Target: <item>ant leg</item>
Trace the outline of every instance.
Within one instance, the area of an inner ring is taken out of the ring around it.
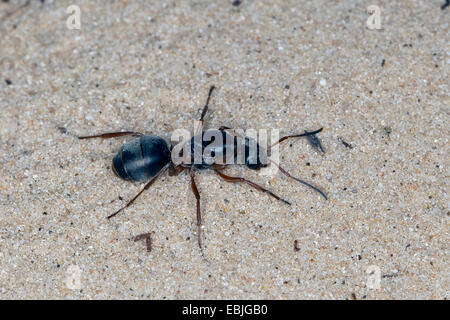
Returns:
[[[269,190],[253,182],[241,177],[233,177],[226,175],[220,171],[220,169],[216,166],[213,168],[215,171],[219,176],[221,178],[225,181],[230,182],[234,182],[245,183],[254,188],[262,192],[268,193],[271,196],[278,200],[290,205],[291,203],[275,194]]]
[[[114,138],[123,136],[128,135],[130,135],[138,137],[143,135],[142,133],[129,131],[125,131],[121,132],[115,132],[99,134],[95,135],[85,136],[79,136],[78,139],[83,139],[100,138],[104,138],[102,139],[109,138]]]
[[[238,136],[234,130],[235,129],[226,126],[222,126],[217,130],[222,131],[227,131],[231,134],[236,137],[238,137]]]
[[[204,118],[208,110],[209,103],[212,93],[215,88],[215,86],[211,86],[207,97],[206,103],[202,110],[201,116],[199,121],[200,123],[200,125],[196,128],[195,129],[195,134],[193,135],[197,135],[201,133],[202,131],[203,124],[204,120]]]
[[[146,240],[146,244],[147,252],[151,252],[152,248],[152,246],[151,233],[145,233],[143,234],[138,235],[134,238],[134,242],[136,242],[144,239]]]
[[[169,167],[169,176],[176,176],[183,172],[185,168],[182,166],[181,165],[175,166],[171,163]]]
[[[222,126],[217,130],[222,131],[226,131],[232,135],[237,138],[241,138],[244,139],[246,138],[245,135],[243,135],[236,133],[236,131],[232,128],[226,126]]]
[[[209,90],[209,91],[206,103],[204,107],[203,108],[202,113],[200,119],[200,121],[203,121],[205,116],[208,109],[209,102],[213,91],[215,88],[215,86],[211,86]]]
[[[297,134],[285,136],[279,139],[278,142],[275,143],[271,146],[270,146],[269,150],[276,145],[289,138],[299,137],[308,136],[314,135],[322,131],[324,129],[322,128],[319,129],[311,132],[306,132],[302,134]]]
[[[151,179],[137,195],[133,198],[123,207],[114,213],[107,217],[107,219],[109,219],[113,217],[122,211],[126,208],[130,206],[139,196],[153,184],[162,173],[166,171],[169,166],[170,163],[168,163]]]
[[[200,201],[200,195],[197,187],[195,181],[194,177],[194,173],[193,169],[190,169],[191,183],[191,187],[194,194],[196,198],[197,206],[197,219],[198,239],[198,244],[201,250],[202,247],[201,244],[201,226],[202,222],[201,220]]]

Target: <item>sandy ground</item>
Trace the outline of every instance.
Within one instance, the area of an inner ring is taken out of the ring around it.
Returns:
[[[257,1],[243,0],[240,6],[229,1],[30,1],[0,2],[0,298],[148,299],[221,298],[330,299],[447,299],[449,294],[449,176],[449,9],[441,10],[442,1]],[[154,133],[168,139],[176,128],[191,128],[211,84],[216,86],[207,120],[209,128],[224,125],[236,128],[279,129],[282,135],[325,127],[319,136],[326,151],[323,155],[301,138],[281,144],[282,164],[289,171],[326,191],[329,200],[281,175],[267,177],[242,167],[230,167],[227,172],[254,180],[293,202],[290,207],[246,186],[222,182],[211,170],[196,174],[202,199],[204,255],[197,246],[194,199],[187,174],[159,179],[135,204],[113,219],[105,219],[139,191],[143,185],[120,180],[111,172],[111,159],[127,139],[79,140],[75,136],[122,129]],[[66,28],[67,6],[77,4],[81,10],[81,28],[77,31]],[[381,30],[371,30],[366,26],[369,4],[381,7]],[[134,235],[152,231],[153,247],[149,254],[143,241],[133,242]]]

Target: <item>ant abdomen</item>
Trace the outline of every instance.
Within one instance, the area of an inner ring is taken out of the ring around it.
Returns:
[[[129,141],[124,144],[122,148],[113,159],[113,163],[112,167],[115,174],[122,179],[130,181],[145,181],[157,175],[166,164],[170,162],[170,151],[167,142],[163,139],[154,135],[143,135],[138,138]]]

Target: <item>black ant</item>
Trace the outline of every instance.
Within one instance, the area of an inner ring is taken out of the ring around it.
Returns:
[[[288,201],[280,197],[271,191],[253,182],[241,177],[231,177],[221,171],[226,165],[217,161],[211,162],[203,156],[205,149],[209,148],[211,154],[226,154],[226,150],[234,146],[234,161],[237,157],[237,149],[239,136],[229,127],[222,126],[218,130],[223,142],[219,145],[213,145],[214,140],[210,141],[205,141],[204,137],[210,130],[198,132],[186,143],[190,143],[190,160],[194,159],[198,149],[201,153],[199,161],[188,161],[177,164],[172,161],[173,148],[162,138],[155,135],[129,131],[104,133],[88,136],[80,136],[79,139],[103,138],[115,138],[130,135],[138,138],[126,142],[114,158],[112,166],[114,173],[119,177],[128,181],[148,181],[142,190],[123,207],[106,218],[110,219],[128,207],[168,169],[170,176],[175,176],[186,170],[190,172],[191,187],[196,199],[197,211],[198,245],[202,249],[201,236],[201,227],[200,194],[194,178],[196,170],[212,169],[223,181],[244,183],[260,191],[264,192],[278,200],[290,205]],[[257,170],[268,166],[265,150],[249,137],[242,137],[240,140],[245,150],[244,165],[253,170]],[[291,175],[277,164],[272,161],[283,174],[311,188],[327,199],[325,193],[308,183]],[[289,138],[300,137],[310,137],[322,131],[322,128],[314,131],[285,136],[280,139],[273,146]],[[201,113],[200,122],[202,124],[208,109],[210,98],[215,87],[212,86],[209,91],[206,103]],[[250,151],[251,145],[257,146],[257,156],[252,155]],[[135,237],[139,239],[150,239],[148,234]],[[233,146],[224,142],[232,141]],[[146,247],[150,250],[149,240]],[[179,155],[183,155],[183,148]],[[237,164],[236,160],[233,164]]]

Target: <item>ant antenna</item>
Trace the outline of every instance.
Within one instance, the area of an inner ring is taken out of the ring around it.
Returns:
[[[270,158],[269,160],[277,166],[282,173],[288,177],[293,179],[296,181],[301,183],[314,190],[324,197],[327,201],[328,199],[325,193],[316,187],[300,179],[295,177],[290,174],[278,164],[272,160]]]

